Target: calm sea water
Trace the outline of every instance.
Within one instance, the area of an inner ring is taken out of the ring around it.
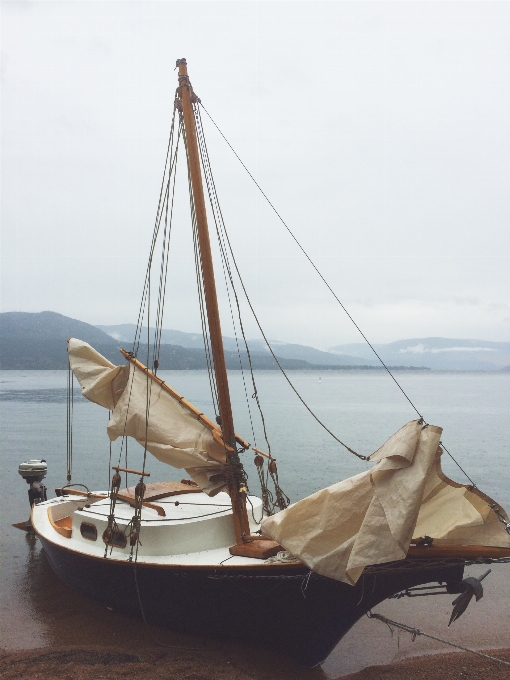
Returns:
[[[1,450],[0,500],[2,505],[0,609],[3,648],[25,648],[57,643],[81,644],[86,627],[89,643],[101,644],[105,630],[118,630],[125,644],[141,645],[138,625],[72,593],[53,576],[36,541],[10,526],[28,517],[27,485],[17,473],[18,463],[31,458],[45,458],[48,463],[47,489],[66,483],[66,371],[4,371],[0,373]],[[510,477],[508,428],[510,411],[510,373],[465,373],[403,372],[396,376],[427,421],[443,427],[444,444],[479,487],[505,507],[510,509]],[[367,464],[355,458],[333,440],[305,410],[279,372],[256,371],[256,379],[272,454],[277,458],[281,485],[293,502],[339,480],[365,470]],[[389,378],[377,371],[289,372],[289,377],[310,407],[339,438],[360,453],[370,454],[407,421],[418,416]],[[444,601],[444,618],[449,618],[449,598],[420,598],[419,610],[416,603],[384,603],[386,612],[409,617],[411,625],[424,625],[422,629],[460,636],[458,641],[470,639],[475,646],[480,638],[478,624],[487,616],[483,629],[489,646],[510,643],[509,568],[496,567],[493,576],[493,596],[489,605],[477,604],[478,617],[467,613],[453,634],[438,619],[438,600]],[[75,390],[73,480],[98,490],[107,488],[110,447],[106,433],[107,411],[83,399]],[[407,651],[403,641],[398,648],[374,622],[363,621],[356,625],[319,672],[324,676],[333,678],[371,663],[383,662]],[[267,451],[252,387],[244,386],[240,373],[229,375],[237,433]],[[206,414],[213,416],[207,377],[204,371],[163,371],[161,377]],[[151,458],[147,464],[152,480],[180,479],[183,475]],[[461,483],[467,480],[451,459],[444,455],[443,468],[448,475]],[[129,445],[128,466],[140,468],[142,449],[135,443]],[[255,471],[249,454],[243,454],[253,493],[258,493]],[[355,642],[368,634],[375,638],[369,651]],[[117,463],[121,447],[114,442],[111,459]],[[425,643],[414,643],[417,653],[431,648]],[[79,627],[69,625],[69,619],[82,616]],[[498,626],[490,626],[496,606]]]

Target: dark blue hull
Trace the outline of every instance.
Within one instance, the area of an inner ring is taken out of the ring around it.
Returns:
[[[53,569],[66,584],[83,594],[115,610],[138,616],[144,613],[147,621],[186,633],[216,636],[223,634],[250,642],[270,645],[288,654],[305,666],[312,667],[324,660],[356,621],[370,609],[390,596],[407,588],[426,583],[445,582],[453,587],[462,580],[463,564],[454,562],[430,564],[423,560],[407,560],[365,573],[354,587],[310,572],[307,568],[290,565],[247,567],[176,567],[138,564],[91,557],[60,547],[40,537]]]

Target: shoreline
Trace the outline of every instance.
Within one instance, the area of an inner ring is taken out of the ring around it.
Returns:
[[[196,650],[178,648],[154,649],[137,652],[131,652],[119,647],[89,646],[51,646],[26,650],[0,650],[0,679],[7,680],[37,678],[67,680],[114,680],[135,677],[139,680],[187,680],[276,680],[282,676],[277,662],[273,668],[253,668],[253,659],[240,658],[224,648]],[[383,665],[369,666],[355,673],[328,679],[361,680],[449,680],[464,678],[471,680],[508,680],[510,667],[461,651],[404,658],[406,659]],[[321,680],[327,677],[321,668],[305,669],[296,666],[291,676],[296,680]],[[510,663],[510,648],[491,650],[479,650]]]

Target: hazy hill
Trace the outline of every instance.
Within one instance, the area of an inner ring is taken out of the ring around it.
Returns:
[[[402,340],[391,343],[374,345],[375,349],[386,363],[408,366],[413,365],[425,366],[437,370],[499,370],[510,364],[510,342],[496,342],[477,340],[453,339],[432,337]],[[355,357],[357,361],[363,362],[373,355],[369,347],[365,343],[342,344],[331,348],[330,352],[351,357]]]
[[[163,344],[177,345],[188,348],[203,349],[203,339],[201,333],[188,333],[180,331],[168,329],[162,329],[161,340]],[[98,325],[96,327],[113,338],[121,342],[132,344],[135,336],[136,328],[136,324],[118,324],[116,325]],[[236,350],[234,339],[224,337],[224,349]],[[147,334],[147,328],[142,330],[142,338],[146,340]],[[154,335],[154,329],[151,327],[151,339]]]
[[[67,367],[67,338],[77,337],[92,345],[111,361],[118,362],[118,342],[94,326],[56,313],[47,311],[39,313],[11,312],[0,314],[0,368],[25,370],[36,369],[59,369]]]
[[[133,323],[98,327],[52,312],[32,313],[11,312],[0,314],[0,369],[58,369],[67,367],[66,340],[71,337],[77,337],[89,343],[116,365],[122,361],[119,348],[131,349],[136,327]],[[415,338],[374,346],[382,358],[391,367],[424,367],[437,370],[502,370],[510,365],[510,343],[442,338]],[[313,369],[318,370],[380,367],[370,348],[362,343],[338,345],[327,352],[303,345],[273,341],[272,346],[284,369]],[[202,334],[163,329],[159,369],[201,369],[206,367]],[[263,340],[248,340],[253,366],[257,369],[276,369],[276,365]],[[227,367],[231,370],[240,369],[235,338],[224,337],[224,342]],[[147,351],[141,346],[139,355],[143,362]],[[243,367],[248,365],[246,354],[242,352]],[[146,340],[146,329],[142,334],[141,340]]]
[[[4,338],[32,340],[42,340],[46,339],[66,341],[69,337],[77,337],[91,344],[119,345],[116,341],[109,335],[100,330],[95,326],[51,311],[39,312],[41,313],[10,312],[0,313],[0,338]]]
[[[362,363],[358,358],[344,354],[337,354],[320,350],[312,347],[297,344],[277,342],[272,341],[271,344],[273,350],[277,356],[290,359],[300,359],[321,366],[359,366],[361,363],[368,366],[381,366],[376,358],[370,357],[364,357]],[[261,340],[250,340],[248,342],[250,349],[255,349],[269,353],[265,342]],[[415,366],[420,364],[415,362]]]
[[[52,312],[33,313],[12,312],[0,314],[0,368],[5,369],[31,370],[48,369],[65,369],[67,365],[67,338],[75,337],[87,342],[115,365],[124,361],[119,352],[120,347],[131,349],[135,328],[133,324],[116,327],[124,330],[115,338],[92,325]],[[161,370],[201,369],[207,368],[201,335],[167,331],[165,335],[166,343],[161,345],[159,364]],[[251,354],[253,368],[270,370],[278,368],[269,352],[253,350]],[[298,357],[281,357],[280,362],[284,369],[316,369],[318,366]],[[225,352],[227,368],[237,371],[240,367],[239,360],[234,339],[230,341]],[[146,344],[139,347],[139,357],[144,363],[147,353]],[[194,345],[190,347],[168,343],[169,338]],[[243,367],[247,367],[248,363],[246,354],[241,352]],[[339,364],[330,366],[335,369]]]
[[[414,338],[391,343],[373,345],[387,365],[405,367],[425,367],[437,370],[498,370],[510,364],[510,343],[442,338]],[[271,340],[273,350],[279,358],[291,360],[300,360],[319,367],[380,366],[379,362],[368,345],[364,343],[354,343],[335,346],[327,352],[308,346]],[[165,329],[162,332],[162,342],[200,350],[203,346],[202,334]],[[132,343],[136,327],[133,323],[124,325],[98,326],[101,330],[122,341]],[[248,340],[251,353],[271,356],[263,340],[257,339]],[[225,350],[236,351],[236,343],[235,338],[223,337]],[[146,328],[141,337],[146,338]]]
[[[273,350],[279,358],[304,361],[317,366],[356,366],[360,364],[360,360],[353,357],[326,352],[309,346],[273,341],[272,346]],[[203,339],[201,333],[188,333],[171,329],[163,329],[161,336],[162,344],[170,344],[190,348],[203,349]],[[122,324],[118,325],[102,325],[97,327],[114,338],[122,342],[132,343],[136,330],[135,324]],[[251,352],[261,353],[270,357],[269,351],[264,341],[258,339],[247,341]],[[237,346],[235,338],[223,336],[224,349],[237,352]],[[372,357],[363,357],[362,365],[376,366],[380,363]],[[147,328],[142,331],[142,339],[147,338]],[[245,348],[241,337],[239,344],[241,351]],[[151,328],[151,338],[154,332]]]

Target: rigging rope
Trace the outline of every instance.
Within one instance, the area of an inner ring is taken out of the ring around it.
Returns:
[[[362,460],[368,461],[369,457],[358,453],[342,441],[321,421],[304,400],[284,370],[274,352],[263,330],[260,322],[253,307],[242,278],[239,269],[224,222],[222,220],[222,225],[225,237],[234,266],[245,296],[251,311],[264,340],[275,362],[288,383],[298,398],[312,416],[325,431],[342,446],[351,453]],[[202,108],[207,112],[202,104]]]
[[[230,255],[245,296],[251,311],[264,340],[275,362],[290,386],[301,402],[318,423],[339,443],[351,453],[364,461],[370,458],[359,454],[352,449],[338,438],[317,416],[306,403],[284,370],[274,352],[264,332],[252,305],[239,270],[237,263],[220,209],[219,208],[220,221],[225,241],[226,241]],[[199,128],[202,129],[199,107],[196,118]],[[254,385],[255,390],[254,395],[260,410],[261,410],[255,385]],[[243,332],[243,338],[244,338],[248,356],[250,357],[248,346]],[[229,269],[231,284],[234,289],[232,274]],[[239,311],[239,305],[235,291],[234,293]],[[266,441],[270,450],[269,443],[266,435]],[[264,423],[263,415],[261,411],[261,416]],[[251,357],[250,359],[250,369],[251,367]],[[253,379],[253,369],[252,371],[252,381]]]
[[[214,363],[206,313],[204,283],[202,266],[198,236],[198,229],[189,164],[189,158],[187,142],[183,120],[182,112],[180,112],[180,123],[183,129],[183,136],[188,164],[188,185],[192,227],[195,267],[200,315],[205,356],[212,401],[217,420],[220,413],[219,402],[219,398],[214,367]]]
[[[175,148],[175,160],[173,176],[173,182],[171,200],[169,207],[169,195],[171,179],[169,176],[165,214],[165,221],[162,250],[158,296],[158,304],[156,316],[154,348],[153,352],[154,368],[156,374],[159,366],[159,359],[162,334],[163,317],[166,292],[166,286],[168,271],[170,241],[172,228],[176,181],[177,175],[177,165],[179,144],[181,133],[180,125]]]
[[[104,531],[102,537],[105,547],[104,558],[107,558],[108,552],[108,547],[110,547],[110,554],[112,553],[115,534],[121,533],[115,517],[115,508],[121,483],[121,477],[118,471],[112,476],[109,499],[109,511],[107,523],[107,526]]]
[[[457,460],[454,457],[446,447],[442,441],[439,442],[441,446],[446,452],[462,472],[470,482],[473,487],[473,488],[477,489],[478,488],[474,481],[473,481]]]
[[[368,339],[334,291],[299,241],[270,200],[235,150],[214,120],[202,103],[200,100],[198,103],[208,116],[212,123],[238,160],[271,208],[297,245],[311,265],[343,310],[377,358],[408,402],[420,418],[426,423],[425,419]],[[269,349],[280,369],[302,402],[314,417],[318,420],[313,412],[309,409],[288,379],[275,356],[266,338],[263,333],[264,339]],[[441,444],[446,452],[475,488],[477,486],[441,441]],[[363,457],[346,447],[351,452],[363,459],[369,460],[369,457]],[[344,446],[323,424],[318,421],[331,435]],[[260,328],[257,318],[255,317],[257,324]],[[244,287],[242,280],[240,284]],[[250,302],[248,301],[253,312]]]
[[[142,325],[147,305],[147,297],[149,292],[152,263],[163,214],[166,208],[170,191],[171,179],[176,170],[177,154],[177,145],[174,145],[175,123],[175,108],[172,119],[161,187],[154,228],[151,243],[148,262],[146,270],[145,279],[139,311],[133,346],[133,353],[136,357],[141,338]],[[147,319],[148,327],[149,330],[149,324]]]
[[[174,145],[176,113],[174,108],[158,205],[138,317],[132,352],[135,357],[139,351],[142,334],[142,325],[145,318],[147,325],[147,350],[146,365],[150,367],[151,341],[150,315],[151,303],[151,281],[153,260],[162,222],[163,221],[162,249],[159,278],[158,296],[155,323],[153,352],[154,372],[158,371],[165,296],[168,270],[169,251],[173,214],[179,141],[181,133],[180,125],[178,128],[177,139]],[[143,462],[141,477],[135,488],[135,512],[125,531],[129,531],[130,545],[130,562],[135,555],[135,563],[137,558],[141,525],[141,514],[145,489],[144,479],[146,467],[149,419],[152,385],[152,381],[146,371],[146,389],[145,432]],[[114,514],[115,504],[120,483],[120,476],[118,471],[112,481],[112,490],[110,496],[109,532],[107,539],[111,537],[111,532],[117,530]],[[134,368],[132,375],[125,418],[124,433],[126,427],[134,379]],[[125,435],[119,454],[119,463],[125,444],[125,467],[128,467],[128,450],[127,439]],[[107,554],[108,541],[106,546],[105,558]],[[126,470],[126,488],[128,483]]]
[[[68,355],[67,387],[67,406],[66,437],[66,441],[67,445],[66,450],[67,474],[67,484],[71,484],[72,476],[73,452],[73,426],[74,404],[74,375],[71,368],[70,361]]]
[[[239,302],[236,291],[221,229],[224,224],[211,166],[200,115],[200,110],[196,105],[194,108],[195,120],[201,160],[207,187],[218,243],[220,249],[223,274],[227,294],[239,363],[250,424],[254,444],[257,448],[257,439],[250,404],[239,343],[230,293],[231,287],[235,302],[239,326],[243,340],[249,365],[253,392],[258,408],[268,452],[271,453],[271,447],[267,433],[264,415],[258,396],[250,353],[244,329]],[[257,470],[262,486],[262,492],[264,496],[264,489],[268,490],[262,481],[264,472],[258,467]],[[267,471],[266,473],[266,485],[267,483]]]
[[[461,650],[487,659],[510,667],[510,662],[505,661],[496,657],[479,652],[462,646],[432,635],[423,632],[418,629],[399,622],[394,621],[380,614],[369,612],[367,614],[367,618],[379,620],[386,624],[393,635],[393,628],[397,628],[411,634],[413,643],[417,636],[423,636]]]
[[[200,110],[195,105],[194,109],[196,129],[200,155],[205,178],[212,213],[221,254],[222,267],[232,323],[246,401],[254,444],[257,447],[256,437],[250,405],[237,333],[236,323],[232,307],[230,291],[231,286],[236,303],[240,328],[246,349],[247,346],[237,295],[233,282],[229,264],[222,239],[218,222],[222,220],[221,210],[218,199],[209,159],[207,147],[200,118]],[[263,414],[261,414],[266,442],[270,451],[270,446],[265,428]],[[254,377],[252,371],[252,382],[254,385]],[[251,361],[249,357],[250,365],[251,369]],[[228,283],[230,280],[230,288]]]
[[[267,202],[307,259],[321,279],[365,341],[412,407],[421,419],[424,418],[388,367],[379,355],[375,349],[334,291],[299,241],[260,186],[246,166],[232,146],[204,106],[200,101],[200,105],[203,109],[224,140],[232,151]]]
[[[271,454],[271,448],[267,433],[264,415],[262,409],[254,376],[250,350],[247,342],[243,324],[239,301],[234,283],[226,248],[225,237],[228,237],[223,216],[217,195],[214,179],[210,165],[209,156],[204,134],[199,107],[195,105],[194,110],[198,137],[202,140],[203,150],[203,164],[208,170],[208,175],[210,178],[210,184],[211,190],[209,194],[211,205],[215,219],[215,226],[223,262],[225,266],[236,303],[238,319],[246,351],[249,364],[253,391],[253,397],[256,401],[269,454]],[[257,441],[254,439],[255,447]]]

